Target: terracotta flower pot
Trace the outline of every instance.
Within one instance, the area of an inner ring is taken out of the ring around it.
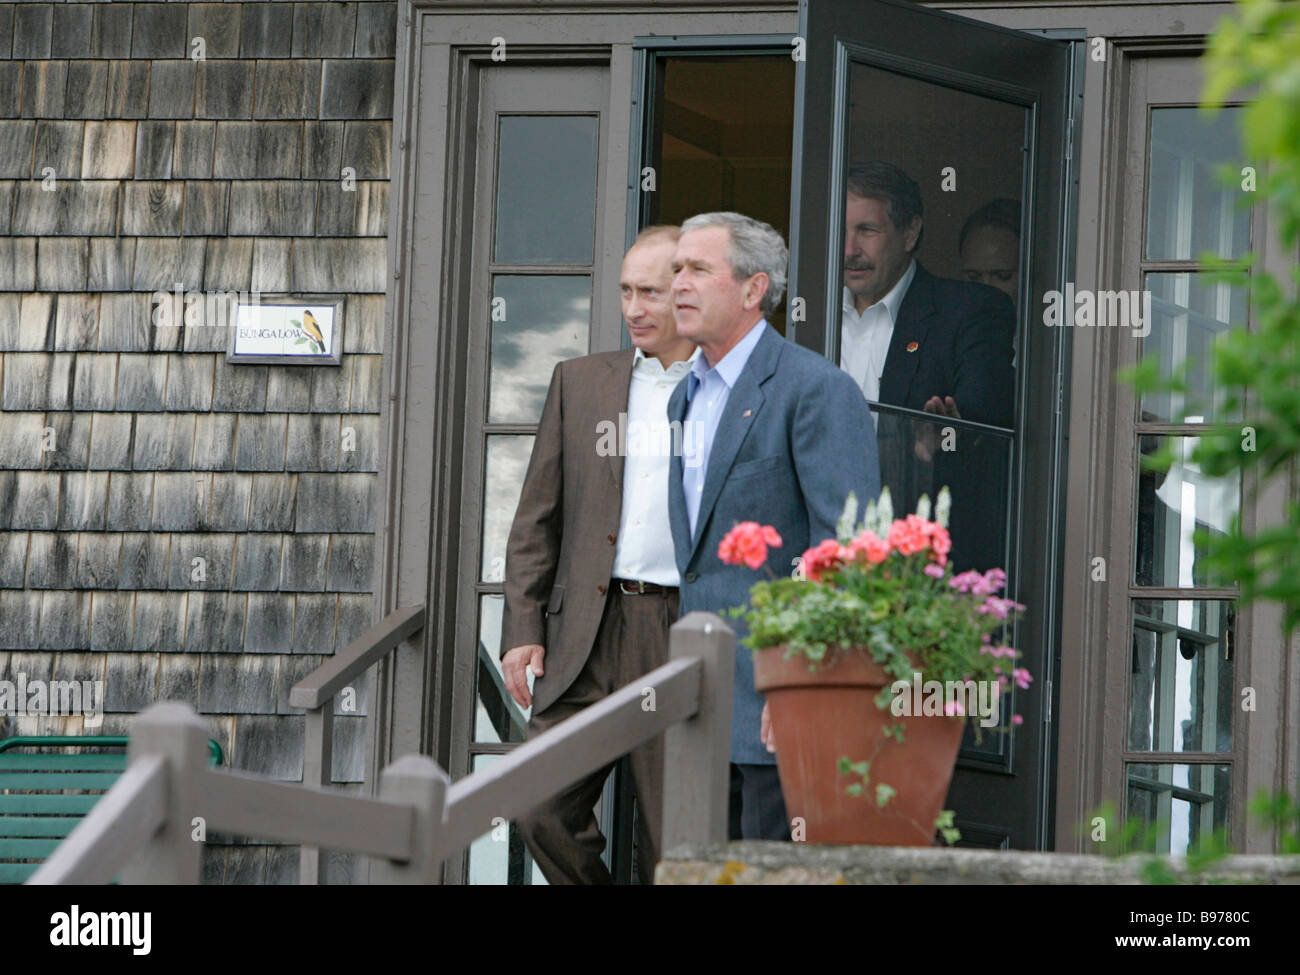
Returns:
[[[772,647],[755,652],[755,685],[769,704],[779,774],[789,818],[804,820],[806,842],[930,847],[934,841],[936,816],[942,811],[962,737],[963,719],[944,716],[896,716],[875,706],[880,689],[894,682],[864,649],[835,653],[832,661],[810,672],[805,657],[784,658],[785,647]],[[871,759],[869,787],[859,796],[848,795],[846,787],[861,778],[838,773],[841,756],[856,762]],[[875,785],[885,782],[897,791],[882,810],[877,804]],[[884,738],[883,727],[901,723],[904,727],[904,742]]]

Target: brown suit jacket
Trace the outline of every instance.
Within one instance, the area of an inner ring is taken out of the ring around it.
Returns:
[[[626,412],[634,349],[590,355],[559,363],[554,370],[507,545],[505,576],[505,600],[500,655],[519,645],[539,644],[545,647],[544,675],[535,682],[533,710],[538,714],[561,697],[577,677],[589,657],[603,612],[612,569],[621,514],[623,458],[619,449],[598,451],[601,432],[619,428],[619,415]]]

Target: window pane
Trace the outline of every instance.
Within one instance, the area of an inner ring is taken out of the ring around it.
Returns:
[[[1207,250],[1223,258],[1239,257],[1249,249],[1250,210],[1238,205],[1244,195],[1239,182],[1225,184],[1219,180],[1218,169],[1225,162],[1239,170],[1239,136],[1240,108],[1224,109],[1213,121],[1205,119],[1196,108],[1158,108],[1151,111],[1146,258],[1192,260]]]
[[[481,564],[481,582],[499,582],[504,581],[506,545],[532,447],[533,437],[526,435],[494,435],[487,438],[482,559]]]
[[[1169,374],[1187,362],[1187,393],[1145,393],[1141,401],[1142,419],[1147,422],[1209,423],[1237,418],[1238,412],[1227,413],[1222,404],[1223,391],[1212,382],[1209,363],[1213,346],[1233,327],[1244,329],[1248,309],[1244,289],[1231,287],[1225,282],[1207,282],[1199,275],[1184,273],[1151,273],[1146,276],[1146,286],[1152,296],[1150,333],[1143,341],[1143,352],[1157,355],[1162,374]]]
[[[1172,441],[1178,453],[1168,473],[1139,471],[1136,546],[1135,583],[1144,586],[1185,587],[1223,584],[1225,580],[1217,579],[1208,571],[1193,544],[1193,532],[1198,528],[1225,535],[1240,506],[1240,477],[1212,478],[1203,474],[1189,458],[1198,438],[1147,436],[1140,439],[1142,454],[1155,453],[1167,439]]]
[[[1132,658],[1130,674],[1128,749],[1134,751],[1229,752],[1232,747],[1232,721],[1234,706],[1235,604],[1225,601],[1190,600],[1168,601],[1135,600],[1134,609]]]
[[[476,709],[474,740],[478,742],[522,742],[526,740],[525,730],[531,709],[521,709],[505,689],[503,673],[499,657],[504,596],[495,594],[484,594],[480,598]]]
[[[539,420],[553,369],[557,362],[586,354],[589,344],[591,289],[589,276],[543,276],[503,275],[494,277],[491,334],[491,362],[488,421],[492,423],[535,423]]]
[[[504,838],[495,838],[491,832],[471,843],[469,854],[468,883],[472,885],[542,885],[547,883],[529,854],[521,834],[513,822],[507,825]],[[476,772],[487,767],[501,757],[497,755],[477,755],[472,758],[472,771]]]
[[[1203,837],[1207,838],[1216,829],[1227,828],[1231,778],[1229,765],[1127,764],[1126,769],[1126,817],[1144,825],[1152,842],[1149,848],[1154,852],[1185,854]]]
[[[532,116],[512,115],[499,118],[498,162],[494,259],[500,263],[590,264],[593,258],[598,144],[598,119],[593,116]]]

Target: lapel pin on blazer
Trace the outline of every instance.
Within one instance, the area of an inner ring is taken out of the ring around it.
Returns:
[[[919,343],[915,341],[911,341],[906,347],[907,352],[912,353],[916,351],[919,347]]]
[[[742,418],[749,418],[752,414],[752,409],[746,409],[742,415]]]

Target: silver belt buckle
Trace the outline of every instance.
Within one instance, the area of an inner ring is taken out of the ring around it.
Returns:
[[[645,594],[645,584],[643,580],[636,580],[633,588],[629,589],[627,580],[620,580],[620,589],[625,594]]]

